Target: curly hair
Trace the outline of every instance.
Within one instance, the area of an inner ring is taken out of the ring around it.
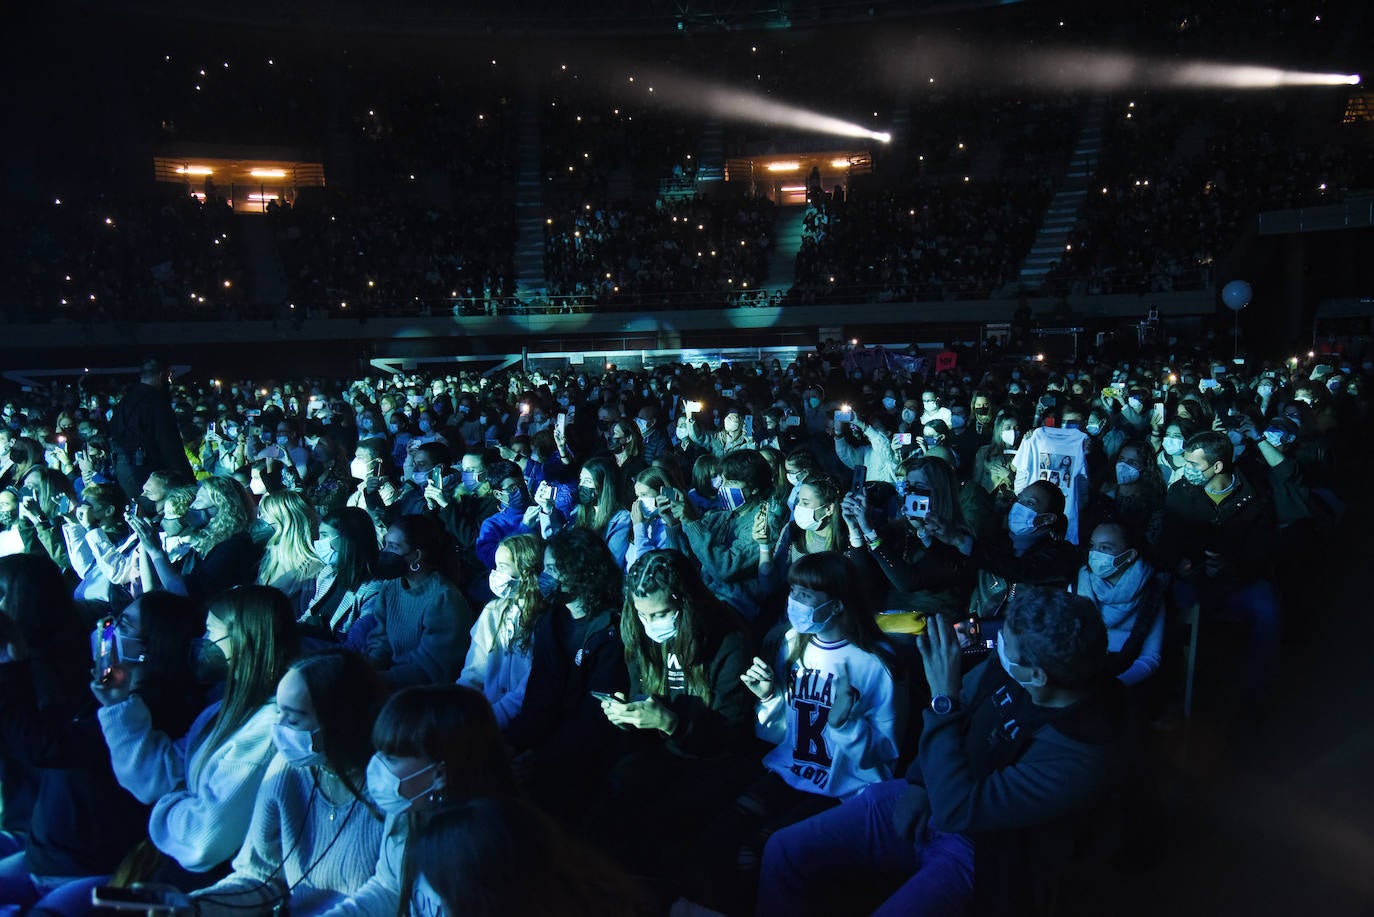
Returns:
[[[677,632],[671,640],[672,653],[676,655],[685,676],[689,693],[701,698],[709,705],[713,700],[706,668],[719,641],[726,631],[740,627],[731,612],[705,585],[698,565],[676,550],[655,550],[642,555],[630,568],[625,578],[623,606],[621,616],[621,632],[627,668],[638,672],[645,691],[660,698],[668,693],[667,646],[649,639],[639,621],[634,598],[663,595],[678,612]]]
[[[250,496],[244,487],[234,479],[223,477],[211,477],[201,482],[197,493],[205,493],[215,510],[205,527],[190,536],[189,541],[194,550],[202,557],[206,556],[212,549],[240,532],[247,532],[255,519],[256,512]]]
[[[547,549],[554,561],[562,588],[571,601],[578,601],[589,614],[597,614],[602,610],[616,608],[620,603],[624,575],[603,539],[588,529],[570,528],[555,534],[548,542]]]
[[[1041,587],[1020,588],[1007,607],[1004,628],[1016,635],[1021,665],[1041,667],[1053,684],[1070,689],[1087,687],[1103,676],[1107,661],[1107,633],[1101,614],[1092,600],[1057,589]]]

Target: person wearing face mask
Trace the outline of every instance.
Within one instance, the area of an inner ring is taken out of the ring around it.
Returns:
[[[647,463],[651,463],[668,448],[667,440],[661,429],[660,411],[654,404],[645,404],[637,413],[634,421],[640,432],[642,441],[642,456]]]
[[[935,391],[927,391],[922,394],[921,411],[919,420],[922,425],[928,424],[930,421],[938,419],[948,425],[950,421],[950,416],[948,408],[944,406],[943,401]]]
[[[469,636],[475,617],[460,589],[440,570],[449,547],[441,525],[431,517],[419,515],[401,516],[387,530],[374,572],[383,582],[377,601],[372,630],[367,634],[366,657],[373,667],[382,672],[387,682],[395,686],[452,681],[459,673],[469,645]]]
[[[64,538],[63,525],[74,516],[76,499],[69,480],[60,473],[51,469],[35,466],[24,476],[18,494],[19,498],[17,530],[25,551],[32,553],[43,553],[50,557],[64,573],[72,573],[72,565]]]
[[[376,751],[367,767],[367,793],[387,820],[373,876],[346,899],[322,913],[321,917],[387,917],[399,913],[403,893],[415,884],[403,874],[408,839],[439,814],[476,797],[497,799],[516,796],[519,792],[507,758],[506,749],[489,706],[479,691],[460,685],[412,686],[394,694],[378,714],[371,741]]]
[[[439,507],[439,500],[444,498],[444,479],[453,477],[448,470],[452,458],[446,445],[439,441],[421,442],[412,440],[412,447],[407,453],[404,464],[402,487],[395,500],[388,505],[387,517],[393,519],[403,515],[424,513]],[[436,469],[441,477],[437,495],[433,491],[432,476]]]
[[[594,786],[621,752],[622,736],[601,711],[600,702],[591,692],[611,694],[628,690],[628,678],[622,643],[617,628],[622,595],[623,575],[603,541],[588,529],[574,528],[559,532],[547,543],[539,587],[550,607],[537,624],[532,646],[533,656],[523,704],[505,732],[517,755],[513,765],[535,800],[547,810],[562,817],[576,817],[586,805]],[[572,760],[579,764],[574,770],[567,766]]]
[[[716,456],[721,458],[735,451],[755,449],[756,445],[745,423],[747,409],[737,404],[728,404],[724,409],[724,416],[722,422],[722,429],[710,437],[710,449]]]
[[[630,674],[630,690],[602,700],[600,709],[611,723],[642,738],[637,750],[618,762],[602,789],[593,831],[638,874],[679,881],[686,871],[683,861],[705,845],[700,835],[712,815],[731,800],[756,766],[750,758],[753,699],[741,680],[750,660],[743,624],[735,613],[711,594],[688,558],[676,551],[653,551],[641,557],[628,571],[619,625]],[[679,836],[669,845],[644,845],[641,840],[666,810],[675,812],[674,833]]]
[[[1001,505],[1009,504],[1014,498],[1014,485],[1018,472],[1013,462],[1021,439],[1019,422],[1012,413],[998,413],[996,420],[990,422],[991,442],[975,451],[972,479]]]
[[[1046,481],[1036,481],[1021,491],[1007,515],[1007,539],[976,538],[971,532],[947,529],[937,521],[927,520],[927,532],[957,548],[979,572],[968,611],[982,620],[984,627],[995,628],[996,623],[988,623],[1001,615],[1008,601],[1024,586],[1062,586],[1071,582],[1081,564],[1078,550],[1062,538],[1066,525],[1064,496],[1060,489]]]
[[[83,489],[83,501],[61,529],[74,572],[81,580],[74,596],[78,600],[122,607],[132,597],[122,584],[128,582],[131,567],[136,567],[137,539],[133,538],[123,518],[124,503],[123,496],[115,484],[92,484]]]
[[[140,577],[144,589],[163,588],[202,603],[225,589],[255,581],[262,552],[249,533],[256,518],[256,510],[247,491],[233,479],[209,478],[198,486],[195,499],[180,519],[184,537],[190,549],[178,563],[173,562],[162,542],[153,520],[138,516],[127,517],[130,526],[139,537],[144,563]]]
[[[359,442],[349,466],[349,476],[357,482],[347,501],[348,506],[361,508],[369,512],[380,527],[384,527],[387,508],[398,499],[401,490],[389,480],[386,468],[387,447],[384,440],[375,437],[363,439]]]
[[[786,501],[789,510],[794,509],[799,496],[798,491],[801,485],[812,476],[821,473],[820,465],[814,454],[808,448],[802,447],[787,453],[784,463],[784,472],[787,483],[791,488]]]
[[[1165,507],[1165,530],[1160,542],[1161,557],[1176,570],[1180,580],[1180,606],[1199,604],[1204,614],[1221,614],[1244,621],[1251,628],[1245,688],[1247,699],[1259,702],[1269,690],[1279,656],[1280,606],[1271,579],[1273,548],[1278,532],[1272,503],[1233,466],[1233,448],[1227,435],[1214,431],[1205,431],[1192,435],[1184,444],[1184,477],[1168,489]]]
[[[730,604],[751,622],[759,614],[758,575],[760,545],[775,545],[788,514],[783,503],[772,500],[773,474],[767,462],[755,451],[732,452],[721,460],[721,509],[699,515],[680,492],[671,499],[660,496],[657,507],[670,527],[680,526],[692,554],[702,565],[703,577],[716,595]]]
[[[295,606],[299,606],[303,593],[312,587],[323,566],[313,546],[316,521],[312,510],[298,492],[285,491],[265,496],[258,507],[259,521],[271,529],[259,566],[257,582],[281,590]]]
[[[1157,474],[1148,447],[1138,442],[1128,441],[1119,450],[1110,481],[1105,482],[1083,510],[1084,530],[1089,531],[1102,522],[1115,522],[1123,526],[1135,544],[1142,546],[1156,544],[1162,532],[1165,489]]]
[[[474,548],[477,559],[486,570],[494,568],[496,550],[502,540],[511,535],[536,533],[538,522],[528,514],[532,501],[520,468],[512,462],[499,459],[488,463],[483,474],[491,485],[497,508],[496,512],[482,520]]]
[[[785,525],[775,546],[760,545],[759,575],[764,593],[772,593],[781,590],[792,564],[805,555],[825,551],[842,552],[852,538],[850,521],[842,515],[841,502],[844,492],[840,484],[834,477],[824,473],[814,475],[797,487],[798,499],[792,510],[790,524]]]
[[[1090,536],[1088,562],[1079,572],[1075,592],[1091,599],[1102,614],[1108,637],[1108,672],[1129,687],[1143,684],[1158,671],[1161,663],[1165,623],[1165,603],[1168,581],[1141,558],[1140,550],[1129,539],[1125,526],[1109,523],[1095,527]]]
[[[680,528],[667,525],[658,508],[658,499],[669,487],[673,491],[682,491],[681,482],[675,480],[674,473],[657,466],[651,466],[636,477],[634,485],[635,500],[630,506],[631,538],[625,556],[625,567],[632,566],[639,557],[653,550],[672,550],[683,551],[688,547]]]
[[[458,683],[481,691],[490,703],[500,728],[505,728],[520,711],[532,661],[531,644],[536,626],[548,607],[537,583],[544,562],[538,537],[531,535],[515,535],[503,540],[496,553],[496,565],[489,575],[489,586],[494,598],[484,607],[471,631],[471,643]]]
[[[698,456],[692,465],[692,487],[687,494],[687,501],[699,515],[720,509],[723,505],[720,490],[723,479],[721,475],[721,461],[713,454],[705,453]]]
[[[279,714],[274,700],[276,686],[300,651],[293,614],[284,596],[269,587],[247,586],[222,594],[210,604],[205,620],[205,636],[197,646],[197,678],[203,683],[224,682],[223,698],[202,711],[184,735],[171,735],[153,722],[146,699],[127,682],[91,686],[101,704],[99,721],[119,783],[146,805],[153,805],[147,832],[153,846],[184,871],[176,881],[183,889],[203,886],[216,878],[209,874],[228,862],[242,847],[250,825],[255,796],[276,750],[270,736]]]
[[[884,417],[861,418],[856,415],[852,421],[836,421],[832,428],[834,453],[844,467],[851,470],[861,465],[867,469],[868,481],[891,483],[895,481],[896,467],[900,459],[886,426],[888,421]],[[847,434],[850,430],[863,438],[864,444],[855,446]]]
[[[90,890],[115,871],[123,854],[141,838],[147,810],[117,783],[95,723],[94,702],[83,688],[93,661],[88,628],[73,605],[70,586],[46,554],[11,554],[0,559],[0,728],[6,736],[4,802],[16,804],[15,822],[28,815],[31,828],[21,844],[7,837],[8,849],[0,871],[0,900],[18,910],[40,903],[48,914],[74,902],[90,902]],[[65,878],[77,879],[76,893],[64,893]]]
[[[359,656],[337,647],[296,661],[283,676],[275,692],[278,718],[270,733],[278,754],[267,769],[255,801],[249,832],[228,876],[190,896],[197,914],[220,917],[286,904],[294,914],[315,914],[358,890],[372,877],[382,841],[383,819],[366,792],[366,769],[370,760],[373,723],[385,695],[382,684]]]
[[[1089,443],[1094,437],[1085,431],[1074,428],[1070,425],[1083,419],[1074,406],[1064,408],[1064,427],[1041,426],[1034,429],[1022,439],[1012,460],[1016,471],[1014,487],[1018,496],[1033,482],[1046,481],[1058,487],[1066,499],[1064,512],[1067,525],[1064,537],[1072,544],[1078,544],[1078,520],[1080,508],[1086,503],[1089,495]],[[1093,453],[1101,457],[1101,450],[1094,448]]]
[[[1009,604],[996,655],[964,676],[958,638],[950,624],[937,620],[918,641],[931,701],[923,716],[919,753],[904,778],[883,782],[834,809],[771,835],[765,851],[756,913],[761,917],[831,913],[842,907],[827,884],[835,874],[850,875],[873,891],[888,896],[877,914],[1038,914],[1080,863],[1074,839],[1098,837],[1137,780],[1141,738],[1121,683],[1105,676],[1106,634],[1101,615],[1088,599],[1056,590],[1028,589]]]
[[[1156,463],[1160,477],[1167,489],[1177,481],[1182,479],[1185,462],[1183,455],[1183,447],[1185,440],[1197,430],[1190,424],[1176,419],[1169,422],[1163,429],[1163,434],[1159,439],[1159,451],[1156,457]]]
[[[315,578],[301,592],[297,601],[298,619],[305,633],[330,642],[342,642],[358,654],[365,652],[367,635],[375,621],[375,608],[382,584],[373,573],[378,558],[378,546],[373,521],[365,512],[356,508],[345,507],[325,517],[319,525],[319,534],[311,546],[322,566]]]
[[[960,502],[958,480],[948,462],[932,456],[918,456],[905,462],[899,490],[902,523],[889,526],[877,525],[869,518],[867,497],[855,492],[845,496],[841,510],[849,526],[850,557],[864,573],[880,572],[880,627],[889,633],[913,632],[917,623],[911,615],[941,614],[953,620],[966,614],[975,572],[963,554],[931,533],[936,529],[958,530],[969,528]]]
[[[715,867],[716,883],[692,899],[727,913],[739,913],[751,895],[761,852],[760,839],[859,795],[866,789],[892,777],[900,743],[895,681],[900,672],[896,659],[855,587],[856,572],[841,554],[823,552],[802,557],[789,571],[788,628],[771,661],[756,656],[740,679],[757,699],[758,734],[773,746],[764,757],[761,775],[745,789],[713,836],[731,843],[717,843],[723,861]]]
[[[623,508],[618,496],[617,469],[605,457],[594,457],[587,461],[579,472],[576,496],[576,507],[569,518],[560,510],[547,490],[541,496],[542,501],[548,504],[547,510],[541,505],[540,519],[541,533],[546,540],[555,532],[568,527],[582,528],[593,532],[604,540],[618,564],[623,567],[630,542],[633,537],[631,512]]]

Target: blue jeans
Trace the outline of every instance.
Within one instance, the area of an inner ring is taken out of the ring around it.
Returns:
[[[922,839],[914,843],[898,836],[892,822],[894,807],[908,786],[904,779],[896,779],[873,785],[843,804],[772,834],[764,851],[756,917],[793,917],[834,912],[817,895],[833,885],[836,878],[864,879],[869,872],[893,875],[896,889],[874,913],[875,917],[942,917],[970,913],[973,895],[973,846],[967,837],[927,828]]]
[[[26,913],[32,917],[79,917],[92,911],[91,889],[108,883],[110,876],[70,878],[33,876],[28,872],[24,853],[20,851],[0,861],[0,917],[9,917],[14,914]]]

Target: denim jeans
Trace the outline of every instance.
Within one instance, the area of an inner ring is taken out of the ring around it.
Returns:
[[[834,886],[836,878],[868,879],[871,872],[892,876],[895,890],[874,913],[876,917],[944,917],[970,913],[973,895],[973,847],[968,837],[927,828],[919,842],[908,841],[898,836],[892,822],[893,810],[909,784],[900,778],[871,786],[846,803],[774,833],[768,841],[763,860],[756,917],[794,917],[811,914],[835,913],[819,893]]]

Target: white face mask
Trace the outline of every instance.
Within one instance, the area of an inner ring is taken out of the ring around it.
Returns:
[[[1118,484],[1132,484],[1138,481],[1141,476],[1140,470],[1134,466],[1124,461],[1116,463],[1116,476]]]
[[[834,616],[834,609],[822,619],[817,620],[817,613],[824,609],[837,604],[834,600],[828,601],[819,606],[810,606],[790,596],[787,601],[787,613],[790,625],[800,634],[817,633],[823,630]]]
[[[821,525],[823,520],[817,518],[816,511],[810,508],[799,505],[793,509],[793,521],[801,528],[806,531],[816,531]]]
[[[1113,555],[1103,551],[1091,550],[1088,556],[1088,565],[1090,570],[1095,576],[1105,579],[1113,575],[1121,569],[1128,554],[1129,550],[1117,555]]]
[[[374,755],[367,766],[366,781],[368,792],[379,809],[387,816],[398,816],[408,811],[416,800],[437,789],[438,781],[437,777],[423,790],[411,797],[401,796],[400,785],[403,780],[394,774],[379,755]],[[433,764],[409,776],[405,780],[428,771],[434,771],[438,765]]]
[[[902,421],[908,424],[915,422],[917,415],[914,409],[903,409],[901,413]]]
[[[655,497],[639,497],[642,513],[646,516],[657,514],[657,507]]]
[[[1023,681],[1019,679],[1011,672],[1012,664],[1007,658],[1005,652],[1003,642],[999,639],[996,644],[997,653],[1002,666],[1009,676],[1020,685],[1024,687],[1030,687],[1035,685],[1035,681]],[[1025,668],[1025,666],[1020,667]]]
[[[1165,454],[1169,456],[1177,456],[1183,451],[1184,439],[1180,436],[1167,436],[1162,439],[1162,448]]]
[[[508,599],[515,595],[518,583],[517,578],[494,568],[489,575],[489,586],[493,594],[499,598]]]
[[[798,472],[796,473],[788,472],[786,476],[787,481],[794,487],[798,486],[802,481],[802,474]]]
[[[324,763],[324,754],[313,749],[314,732],[304,730],[278,723],[273,725],[271,732],[273,742],[282,757],[293,767],[305,767]]]
[[[1000,436],[1002,441],[1006,447],[1011,447],[1016,443],[1017,432],[1013,429],[1006,429],[1001,432]]]
[[[327,566],[334,566],[337,562],[337,552],[334,546],[332,539],[322,537],[313,542],[313,547],[316,554],[321,561]]]
[[[250,481],[250,492],[257,496],[265,495],[267,491],[264,483],[261,478],[252,478]]]
[[[350,462],[349,469],[350,474],[353,478],[360,479],[364,479],[369,476],[368,469],[368,463],[365,459],[355,458]]]
[[[656,643],[663,644],[672,639],[677,634],[680,611],[670,616],[658,616],[648,622],[641,618],[641,623],[647,637]]]

